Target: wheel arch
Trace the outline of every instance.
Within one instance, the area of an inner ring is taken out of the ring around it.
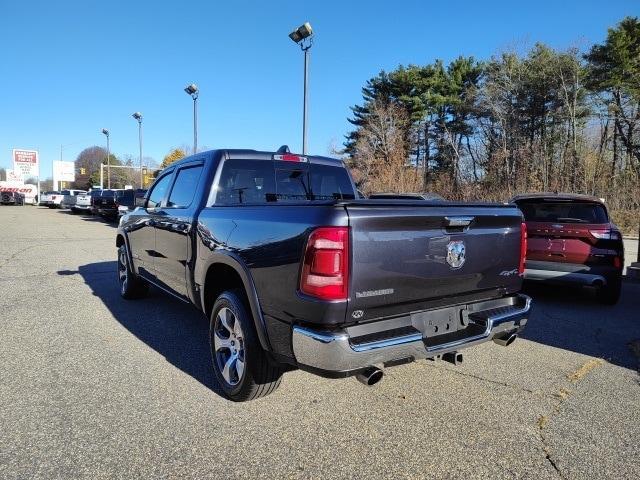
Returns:
[[[251,312],[259,342],[264,350],[271,351],[257,293],[248,269],[242,264],[240,260],[226,254],[215,254],[207,263],[206,268],[201,269],[204,273],[200,283],[200,299],[203,312],[209,317],[216,299],[222,291],[238,289],[244,293],[244,297]]]

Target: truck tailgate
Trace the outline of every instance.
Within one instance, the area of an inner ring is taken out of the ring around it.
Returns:
[[[76,197],[76,205],[79,206],[90,206],[91,204],[91,196],[86,194],[81,194]]]
[[[514,206],[494,205],[437,204],[403,201],[390,203],[361,201],[346,204],[351,230],[352,262],[347,320],[366,320],[482,299],[497,297],[520,289],[522,279],[518,274],[522,215]]]

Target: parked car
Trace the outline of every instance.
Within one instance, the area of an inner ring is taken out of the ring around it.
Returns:
[[[0,204],[5,205],[25,205],[25,198],[23,194],[13,191],[4,191],[0,193]]]
[[[116,196],[117,216],[120,217],[130,212],[136,208],[136,202],[143,198],[146,194],[147,190],[145,189],[127,189],[116,192]]]
[[[197,307],[209,317],[213,369],[224,393],[238,402],[266,395],[278,386],[284,371],[297,368],[328,377],[356,376],[367,385],[375,384],[383,375],[382,368],[423,358],[442,358],[454,363],[461,360],[461,349],[491,340],[503,346],[510,345],[527,321],[531,299],[520,294],[525,232],[521,213],[514,205],[449,203],[438,206],[421,200],[400,201],[356,199],[356,189],[342,160],[293,154],[244,150],[218,150],[199,153],[164,168],[146,196],[144,206],[122,217],[116,234],[120,294],[127,300],[145,295],[149,283]]]
[[[54,195],[58,195],[61,193],[58,191],[48,191],[41,194],[39,205],[46,206],[50,207],[52,205],[53,201],[53,197]]]
[[[86,193],[77,195],[75,203],[71,209],[73,213],[82,212],[92,214],[92,201],[93,197],[99,196],[102,191],[98,189],[94,189]]]
[[[88,193],[84,190],[69,189],[71,190],[65,190],[60,193],[64,196],[63,197],[60,203],[60,208],[73,210],[75,203],[76,205],[77,196],[82,195]]]
[[[574,284],[598,288],[598,297],[603,304],[617,304],[621,291],[622,270],[624,265],[624,249],[621,233],[611,220],[604,202],[598,198],[584,195],[570,194],[541,193],[518,195],[511,200],[522,210],[527,225],[528,237],[525,272],[525,279],[556,284]]]
[[[115,200],[117,189],[105,189],[101,191],[100,195],[94,198],[96,213],[103,217],[107,219],[112,219],[117,217],[117,208]]]
[[[394,200],[392,199],[408,200],[413,199],[418,200],[441,201],[446,200],[441,196],[437,194],[428,192],[424,193],[390,193],[371,193],[368,198],[373,199],[385,199]]]

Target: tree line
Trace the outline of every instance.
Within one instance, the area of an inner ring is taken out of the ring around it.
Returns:
[[[582,52],[576,48],[557,50],[539,43],[524,54],[505,52],[485,61],[462,56],[446,64],[438,59],[431,64],[402,66],[391,72],[382,72],[366,82],[362,90],[363,102],[351,108],[353,129],[347,136],[344,150],[359,187],[364,191],[433,191],[451,199],[478,198],[503,201],[516,193],[535,191],[564,191],[590,194],[605,198],[620,224],[635,223],[636,232],[640,202],[640,20],[629,16],[609,30],[605,41]]]

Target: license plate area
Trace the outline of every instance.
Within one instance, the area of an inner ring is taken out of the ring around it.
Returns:
[[[459,306],[436,310],[412,313],[411,316],[412,324],[422,331],[425,338],[430,338],[454,333],[465,327],[462,322],[462,315],[461,313],[464,308]]]

